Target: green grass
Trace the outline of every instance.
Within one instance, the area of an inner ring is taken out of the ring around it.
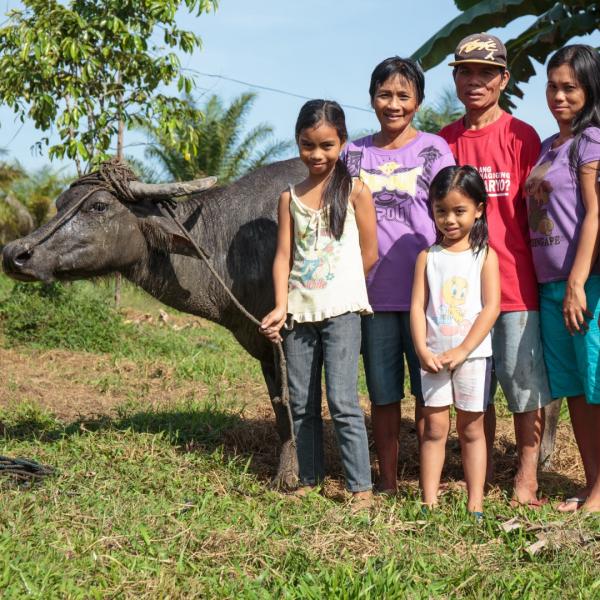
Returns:
[[[342,503],[313,494],[300,503],[270,489],[266,473],[249,449],[229,441],[236,431],[252,436],[242,410],[249,398],[239,390],[256,388],[261,378],[257,366],[222,328],[207,326],[175,331],[166,327],[127,324],[115,314],[117,339],[107,355],[115,366],[125,359],[134,363],[141,393],[117,407],[116,415],[63,423],[51,412],[15,396],[15,404],[0,410],[2,455],[33,457],[56,468],[56,475],[31,486],[18,485],[5,477],[0,480],[0,596],[4,598],[319,598],[364,599],[395,598],[600,598],[600,518],[579,515],[559,516],[548,507],[537,513],[513,510],[499,497],[486,502],[484,522],[475,523],[465,511],[465,495],[458,492],[445,495],[438,511],[423,514],[415,488],[407,485],[399,498],[382,500],[371,514],[353,515]],[[163,378],[166,372],[174,381],[203,383],[205,395],[150,409],[144,402],[151,376]],[[127,383],[116,367],[99,376],[85,373],[77,376],[101,393],[120,390]],[[6,317],[0,324],[6,345],[14,347],[27,361],[41,340],[16,341],[6,333]],[[537,555],[527,552],[542,527],[550,543]],[[517,515],[523,526],[505,533],[500,524]],[[0,301],[4,307],[11,288],[0,275]],[[90,354],[90,360],[106,358],[106,354]],[[143,296],[138,296],[138,310],[144,306]],[[8,377],[0,386],[12,386]],[[92,293],[85,285],[81,294]]]
[[[219,445],[220,434],[240,419],[232,410],[208,404],[176,406],[169,413],[148,413],[145,420],[126,418],[84,427],[60,425],[51,415],[28,410],[16,415],[3,415],[9,426],[2,445],[4,454],[33,456],[56,467],[57,475],[32,488],[5,487],[1,495],[0,528],[0,587],[3,598],[37,597],[42,598],[166,597],[257,598],[485,598],[595,598],[600,592],[597,542],[585,547],[575,543],[530,556],[525,548],[536,539],[534,533],[521,529],[506,533],[498,525],[515,514],[503,503],[488,503],[486,520],[478,525],[466,514],[462,495],[446,497],[439,512],[424,515],[414,494],[382,503],[372,515],[354,516],[338,503],[316,496],[298,503],[273,491],[251,471],[249,457],[227,455]],[[565,518],[564,525],[592,535],[600,534],[599,519]],[[547,509],[539,515],[522,515],[526,525],[553,521],[557,516]],[[183,431],[172,430],[173,421],[185,427]],[[184,450],[193,440],[194,451]]]

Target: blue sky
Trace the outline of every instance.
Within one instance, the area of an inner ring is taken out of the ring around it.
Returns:
[[[181,25],[198,33],[203,38],[203,48],[192,56],[183,55],[183,67],[206,73],[228,77],[309,97],[325,97],[368,110],[346,109],[349,131],[373,130],[377,125],[374,115],[369,110],[368,84],[372,68],[385,57],[393,55],[408,56],[441,27],[459,13],[452,0],[343,0],[222,0],[215,14],[202,15],[198,18],[182,15]],[[249,128],[261,122],[269,122],[275,129],[277,139],[292,138],[294,123],[303,99],[256,89],[258,98],[247,124]],[[4,147],[29,170],[48,163],[47,156],[34,156],[29,148],[43,135],[27,122],[23,127],[5,107],[0,107],[0,147]],[[544,92],[545,79],[543,67],[538,65],[538,74],[524,89],[526,98],[518,103],[515,115],[532,124],[543,139],[555,131],[555,124],[546,106]],[[227,101],[251,87],[197,74],[196,96],[216,92]],[[435,101],[445,87],[452,86],[451,69],[445,62],[426,73],[426,103]],[[506,28],[491,31],[503,39],[509,39],[533,21],[532,17],[522,17]],[[143,157],[142,137],[135,132],[125,134],[130,153]],[[20,5],[15,0],[0,0],[0,13]],[[596,33],[580,40],[600,47],[600,32]]]

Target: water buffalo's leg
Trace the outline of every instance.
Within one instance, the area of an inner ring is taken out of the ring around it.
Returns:
[[[540,464],[543,470],[549,470],[552,465],[552,454],[554,450],[557,426],[562,402],[563,400],[559,399],[554,401],[545,407],[545,426],[544,433],[541,444],[540,457]]]
[[[291,489],[296,487],[298,482],[298,465],[296,451],[292,444],[289,420],[288,416],[287,409],[282,403],[280,397],[281,393],[280,380],[278,369],[274,362],[261,362],[262,369],[275,415],[276,425],[277,430],[282,443],[278,470],[273,480],[274,487],[280,488]]]

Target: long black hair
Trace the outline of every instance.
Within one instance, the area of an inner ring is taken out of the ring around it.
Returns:
[[[486,214],[487,194],[484,183],[477,170],[468,164],[463,166],[449,166],[440,170],[432,180],[429,190],[429,201],[433,212],[435,202],[441,200],[452,190],[457,190],[474,202],[476,206],[483,205],[482,215],[476,219],[469,234],[469,240],[470,246],[477,255],[482,250],[487,250],[488,242],[488,230]],[[443,234],[438,229],[436,242],[442,242]]]
[[[338,158],[323,194],[322,201],[322,206],[328,209],[328,227],[330,234],[339,241],[343,233],[349,197],[352,189],[352,178],[344,161]],[[334,101],[319,99],[307,101],[302,107],[296,122],[295,133],[297,143],[303,130],[312,128],[324,123],[334,127],[342,144],[346,142],[348,138],[344,112],[340,105]]]
[[[571,169],[576,173],[579,167],[578,161],[579,149],[582,140],[587,139],[585,129],[591,126],[600,127],[600,56],[597,50],[588,45],[576,44],[566,46],[557,51],[550,59],[547,66],[547,75],[552,70],[565,64],[570,67],[577,81],[584,91],[585,95],[585,103],[583,107],[573,120],[571,127],[574,139],[569,150],[569,161]]]

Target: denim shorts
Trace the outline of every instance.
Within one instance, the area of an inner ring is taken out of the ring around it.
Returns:
[[[515,311],[501,313],[496,322],[492,331],[492,345],[494,364],[494,373],[506,397],[509,411],[513,413],[529,412],[547,406],[552,400],[543,355],[540,327],[540,314],[536,311]],[[496,386],[495,379],[492,383],[491,402]]]
[[[599,326],[600,312],[600,276],[591,276],[584,286],[588,309],[594,316],[587,320],[589,328],[585,334],[575,333],[572,337],[565,326],[562,311],[562,305],[565,294],[566,281],[553,282],[540,285],[541,319],[544,354],[553,398],[569,397],[585,395],[587,403],[600,405],[600,330]]]
[[[362,351],[367,385],[371,402],[376,405],[381,406],[399,402],[405,397],[404,384],[405,372],[404,357],[408,365],[410,380],[411,392],[421,404],[423,400],[421,388],[420,365],[413,344],[410,329],[410,311],[398,311],[396,312],[377,312],[372,315],[362,317]]]

